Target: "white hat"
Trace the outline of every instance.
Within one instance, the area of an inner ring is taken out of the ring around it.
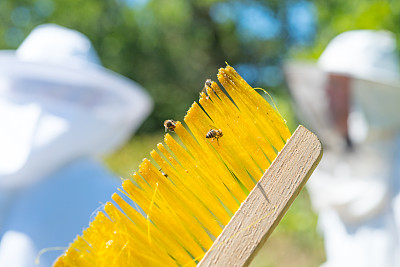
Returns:
[[[80,157],[94,156],[108,152],[116,148],[129,138],[151,112],[153,103],[147,92],[138,84],[120,75],[102,67],[98,57],[89,40],[81,33],[54,24],[40,25],[33,30],[16,51],[0,51],[0,129],[0,188],[29,182],[42,176],[70,161]]]
[[[384,83],[391,83],[398,86],[400,78],[398,57],[395,37],[391,32],[385,31],[359,30],[345,32],[337,36],[331,41],[323,52],[318,60],[318,65],[323,71],[334,73],[342,73],[356,78]]]
[[[291,62],[285,65],[285,69],[288,85],[299,108],[300,117],[314,129],[326,143],[337,145],[341,138],[333,128],[325,90],[328,74],[341,74],[351,77],[351,110],[348,123],[351,137],[358,142],[377,137],[382,138],[389,136],[393,137],[400,129],[400,118],[398,114],[400,99],[400,78],[398,58],[395,38],[392,33],[385,31],[357,30],[343,33],[334,38],[324,50],[317,63]]]

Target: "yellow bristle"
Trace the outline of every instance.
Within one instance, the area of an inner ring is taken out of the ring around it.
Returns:
[[[167,164],[156,151],[153,150],[151,153],[152,156],[155,160],[168,175],[168,179],[169,179],[180,189],[183,196],[184,196],[188,206],[190,206],[191,210],[196,210],[196,215],[201,223],[204,224],[207,229],[213,234],[219,234],[221,228],[217,222],[216,222],[215,218],[211,212],[207,209],[207,205],[197,197],[197,195],[181,181],[177,179],[178,175],[176,172],[174,172],[170,165]]]
[[[112,196],[113,202],[107,202],[104,207],[104,212],[99,212],[82,235],[77,237],[66,252],[56,261],[55,266],[195,266],[222,231],[224,227],[277,155],[291,135],[282,117],[266,100],[244,81],[232,67],[228,66],[219,70],[218,79],[225,89],[227,94],[214,82],[206,86],[206,90],[200,94],[199,104],[193,103],[184,119],[185,125],[178,121],[173,134],[166,134],[164,140],[165,145],[161,143],[150,154],[154,163],[147,159],[143,160],[138,169],[129,179],[124,181],[120,190]],[[219,135],[206,137],[210,130],[217,130]],[[134,207],[139,205],[141,212]],[[132,200],[136,206],[130,205]]]
[[[221,138],[220,146],[216,141],[207,141],[205,137],[207,133],[213,126],[208,123],[214,123],[207,120],[209,119],[205,113],[201,109],[197,103],[194,103],[188,112],[185,118],[186,123],[192,132],[198,143],[208,149],[209,153],[217,153],[221,163],[226,165],[230,171],[236,174],[237,179],[242,183],[247,182],[250,178],[243,167],[242,168],[243,163],[239,161],[235,160],[236,155],[228,154],[223,147],[224,147],[225,138]],[[250,187],[254,186],[254,184],[250,182]],[[207,153],[203,156],[207,157],[209,154]]]
[[[210,187],[203,184],[201,180],[197,179],[193,176],[189,175],[189,170],[185,169],[179,164],[175,161],[173,165],[175,168],[179,170],[179,179],[189,188],[194,189],[193,194],[201,198],[208,209],[212,209],[212,213],[222,222],[229,222],[229,217],[227,213],[223,208],[217,197],[214,194],[210,193]],[[160,144],[157,146],[164,155],[170,155],[168,151]]]

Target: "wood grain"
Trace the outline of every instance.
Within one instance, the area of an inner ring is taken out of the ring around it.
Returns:
[[[227,225],[198,265],[202,267],[207,266],[245,266],[249,265],[251,261],[283,217],[289,207],[305,184],[322,157],[322,147],[320,142],[317,137],[303,126],[299,126],[282,150],[232,218],[228,225]]]

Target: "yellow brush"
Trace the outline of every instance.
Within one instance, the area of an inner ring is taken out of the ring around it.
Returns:
[[[166,120],[163,126],[172,133],[165,135],[164,144],[157,144],[157,150],[151,151],[152,161],[145,159],[139,167],[139,171],[123,182],[121,190],[112,196],[112,202],[105,203],[104,212],[99,212],[82,235],[77,237],[66,252],[56,261],[55,266],[196,266],[242,266],[248,264],[282,217],[321,158],[322,150],[320,142],[311,132],[300,126],[292,136],[282,118],[270,104],[241,78],[231,66],[219,70],[218,79],[225,89],[225,94],[214,81],[207,80],[198,104],[194,102],[184,119],[186,127],[180,121]],[[142,213],[133,207],[132,201],[142,208]]]

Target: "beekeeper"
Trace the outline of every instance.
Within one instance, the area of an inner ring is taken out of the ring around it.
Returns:
[[[96,52],[87,37],[76,31],[52,24],[47,24],[36,27],[23,42],[16,51],[1,51],[0,56],[0,267],[37,266],[33,262],[42,248],[66,247],[88,224],[91,215],[101,204],[107,202],[122,182],[110,172],[96,159],[120,146],[135,132],[152,110],[153,102],[145,90],[135,82],[102,67]],[[48,251],[40,257],[40,266],[49,266],[63,251]]]
[[[323,234],[327,262],[321,266],[361,267],[400,266],[400,249],[399,245],[400,223],[400,134],[400,81],[397,49],[394,35],[386,31],[358,30],[341,33],[331,41],[315,64],[292,62],[287,64],[285,68],[286,77],[301,121],[313,130],[320,138],[324,146],[324,156],[319,166],[308,182],[308,188],[313,205],[319,216],[319,228]]]

